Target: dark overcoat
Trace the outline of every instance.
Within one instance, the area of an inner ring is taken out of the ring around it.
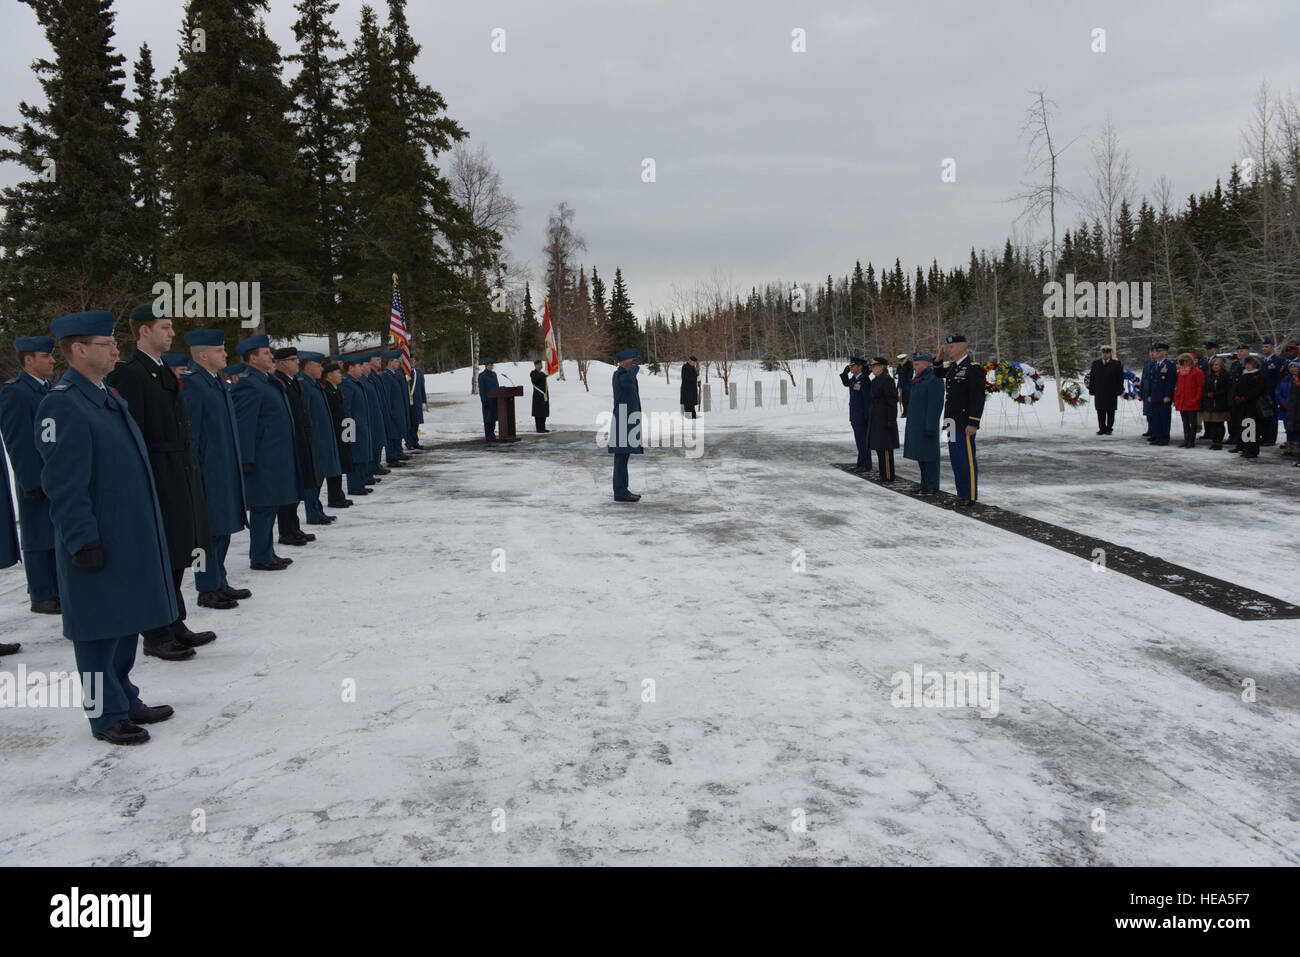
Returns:
[[[373,461],[373,450],[371,438],[371,418],[364,379],[345,375],[339,387],[344,402],[347,421],[343,425],[345,432],[350,424],[352,439],[350,443],[346,441],[343,432],[340,432],[340,447],[350,446],[349,452],[354,469],[360,468],[365,472]]]
[[[406,386],[406,380],[403,373],[385,369],[381,377],[382,394],[384,399],[384,414],[386,435],[389,442],[398,442],[408,434],[410,423],[410,401]]]
[[[921,462],[938,461],[940,457],[940,429],[945,397],[944,382],[935,376],[932,368],[927,368],[915,376],[911,385],[904,439],[904,457]]]
[[[179,379],[166,363],[157,363],[138,348],[127,360],[120,362],[106,378],[106,384],[113,387],[124,400],[141,433],[152,464],[160,511],[166,528],[170,557],[174,568],[188,567],[193,560],[193,549],[202,549],[205,554],[211,552],[209,525],[202,479],[193,447],[188,412]]]
[[[303,488],[314,488],[319,486],[322,480],[318,465],[312,418],[308,408],[302,385],[298,380],[277,370],[274,376],[283,387],[292,413],[294,429],[294,447]]]
[[[1093,397],[1094,408],[1098,411],[1116,411],[1119,397],[1124,390],[1124,377],[1122,363],[1115,359],[1105,360],[1099,358],[1092,363],[1088,379],[1088,391]]]
[[[0,461],[0,568],[9,568],[19,561],[20,551],[8,471]]]
[[[231,387],[221,378],[197,366],[182,376],[184,398],[189,414],[191,435],[204,485],[210,529],[213,535],[233,535],[246,526],[245,497],[236,414],[230,394]]]
[[[500,386],[496,373],[490,370],[485,369],[479,373],[478,380],[479,393],[482,406],[482,417],[485,424],[497,421],[497,414],[498,402],[497,398],[488,398],[489,393],[495,390]]]
[[[38,406],[35,430],[38,451],[42,457],[41,485],[50,500],[64,635],[77,642],[119,638],[171,624],[179,615],[172,578],[167,532],[156,492],[151,456],[125,401],[115,391],[102,389],[71,368]],[[76,567],[72,556],[92,542],[100,542],[105,556],[104,568],[93,571]],[[52,427],[41,430],[40,422],[49,419]]]
[[[382,380],[379,374],[369,370],[361,376],[365,386],[370,420],[370,435],[371,460],[377,467],[382,460],[383,450],[386,440],[386,431]]]
[[[608,448],[609,453],[641,454],[644,424],[641,419],[641,407],[637,377],[640,367],[635,363],[625,370],[621,365],[616,367],[612,376],[613,410]]]
[[[54,534],[49,512],[48,498],[40,488],[40,475],[43,463],[37,448],[33,428],[37,408],[49,389],[48,384],[39,382],[29,374],[22,373],[17,377],[8,381],[0,391],[0,428],[13,470],[18,500],[18,514],[23,550],[46,551],[54,548]]]
[[[336,441],[333,420],[322,384],[300,373],[295,378],[299,384],[310,417],[317,469],[317,485],[326,478],[342,475]]]
[[[540,417],[544,418],[549,416],[549,395],[548,378],[545,371],[535,369],[529,373],[532,386],[531,413],[534,417]]]
[[[868,447],[873,450],[892,450],[900,447],[897,423],[898,393],[894,380],[885,372],[871,380],[869,389],[870,395],[870,403],[868,425]]]
[[[343,441],[344,419],[348,416],[345,400],[341,391],[341,385],[336,387],[323,377],[321,381],[321,387],[329,407],[333,436],[341,474],[348,474],[354,469],[352,452],[354,443]],[[342,380],[346,381],[349,377],[345,375]]]
[[[250,368],[232,387],[231,396],[239,429],[239,445],[248,508],[276,507],[298,503],[303,487],[294,449],[295,434],[292,412],[282,383],[272,375]]]
[[[681,370],[680,403],[683,407],[693,408],[699,404],[700,397],[699,392],[698,369],[689,362],[683,365]]]

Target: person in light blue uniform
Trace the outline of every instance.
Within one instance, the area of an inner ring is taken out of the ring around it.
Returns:
[[[281,506],[297,505],[302,485],[294,448],[295,434],[291,408],[283,386],[272,374],[274,362],[267,335],[261,334],[242,340],[236,347],[248,369],[232,389],[231,396],[235,411],[250,533],[250,567],[256,570],[273,571],[284,570],[293,560],[279,557],[274,552],[272,537],[277,511]]]
[[[408,434],[410,418],[410,400],[401,363],[402,354],[399,348],[382,353],[384,367],[381,377],[381,386],[384,405],[386,452],[390,467],[403,466],[405,460],[411,457],[402,451],[403,437]]]
[[[353,469],[347,476],[348,495],[367,495],[372,493],[366,486],[373,470],[373,445],[371,439],[371,418],[364,379],[363,364],[359,356],[341,355],[337,357],[345,373],[339,387],[344,399],[346,415],[344,426],[344,440],[351,440]]]
[[[643,454],[641,435],[641,406],[637,381],[639,366],[634,362],[640,353],[636,348],[628,348],[619,352],[616,357],[618,364],[612,375],[613,409],[608,450],[614,455],[613,482],[614,499],[618,502],[638,502],[642,496],[629,491],[628,465],[630,454]]]
[[[916,352],[911,357],[913,373],[906,424],[903,454],[905,458],[917,461],[921,476],[921,495],[929,497],[937,494],[940,487],[940,426],[944,408],[945,392],[943,381],[935,376],[932,368],[933,356],[926,352]]]
[[[308,524],[320,525],[332,523],[337,517],[326,515],[320,499],[320,487],[327,479],[340,477],[341,470],[330,409],[320,382],[325,356],[320,353],[299,350],[300,370],[295,377],[302,386],[302,393],[310,416],[317,463],[316,486],[302,491]]]
[[[371,483],[382,480],[377,477],[389,474],[391,469],[383,465],[383,456],[386,444],[386,433],[384,393],[380,372],[381,354],[378,350],[372,350],[361,355],[364,361],[362,381],[365,385],[370,417],[371,469]]]
[[[251,590],[233,588],[228,581],[226,562],[231,536],[246,527],[245,494],[237,421],[230,386],[221,376],[225,366],[224,331],[217,329],[203,329],[186,332],[184,339],[192,354],[191,370],[181,375],[183,398],[187,407],[193,444],[204,486],[211,537],[211,552],[194,575],[200,606],[224,609],[236,607],[239,601],[251,597]]]
[[[247,367],[241,362],[237,362],[224,367],[221,371],[222,376],[232,387],[238,380],[238,378],[247,372]]]
[[[0,388],[0,430],[12,465],[18,496],[18,514],[21,532],[22,554],[31,612],[58,615],[61,611],[56,568],[54,535],[47,496],[39,484],[43,462],[37,450],[33,428],[39,403],[51,389],[50,377],[54,367],[54,338],[46,336],[16,337],[14,344],[23,371]]]
[[[189,370],[190,361],[190,357],[183,353],[163,353],[160,357],[164,364],[172,368],[175,374],[178,376]]]
[[[496,428],[498,400],[494,398],[488,398],[488,394],[499,387],[498,377],[493,369],[494,363],[494,358],[484,358],[484,369],[480,372],[477,380],[482,409],[482,414],[486,441],[491,442],[496,441],[495,428]]]
[[[102,381],[118,360],[112,312],[95,311],[59,316],[49,327],[70,367],[37,409],[36,444],[43,461],[40,485],[48,497],[55,538],[64,635],[72,641],[78,672],[97,676],[84,690],[92,735],[113,744],[130,745],[148,742],[150,733],[141,726],[167,720],[174,712],[169,706],[147,707],[131,677],[140,633],[169,626],[179,615],[166,534],[158,503],[150,458],[141,433],[122,398]]]

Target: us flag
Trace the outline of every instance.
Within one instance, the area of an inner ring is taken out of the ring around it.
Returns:
[[[412,376],[413,365],[410,352],[407,326],[405,320],[397,274],[393,274],[393,285],[392,302],[390,316],[390,332],[394,340],[402,352],[402,363],[404,371],[409,380]]]

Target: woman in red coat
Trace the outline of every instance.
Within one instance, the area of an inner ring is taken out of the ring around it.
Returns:
[[[1184,353],[1178,357],[1178,373],[1174,397],[1174,407],[1181,414],[1184,438],[1181,448],[1193,448],[1199,427],[1198,417],[1202,406],[1204,386],[1204,374],[1197,364],[1194,356],[1189,353]]]

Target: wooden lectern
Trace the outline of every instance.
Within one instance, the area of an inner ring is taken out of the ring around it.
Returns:
[[[502,387],[490,391],[486,397],[497,399],[497,419],[498,423],[497,436],[497,442],[514,442],[520,440],[516,432],[515,409],[513,399],[523,394],[522,386]]]

